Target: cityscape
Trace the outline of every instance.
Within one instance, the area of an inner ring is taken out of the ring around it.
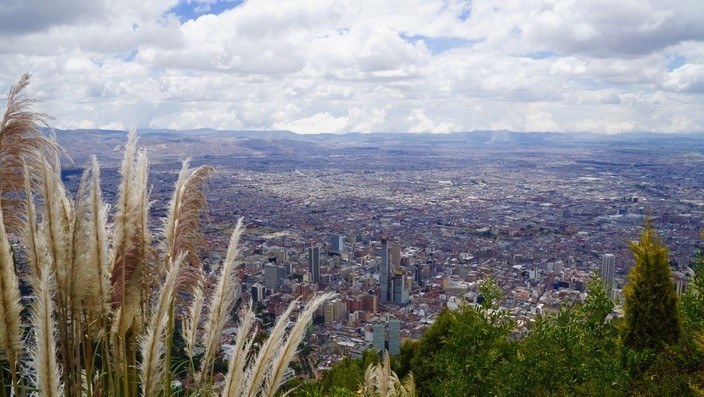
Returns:
[[[666,143],[657,135],[644,135],[639,141],[543,134],[495,133],[424,135],[405,140],[386,135],[350,135],[263,137],[241,132],[183,131],[158,132],[145,130],[140,141],[154,159],[151,168],[153,216],[160,216],[180,165],[173,156],[188,153],[194,164],[205,163],[215,166],[215,174],[208,184],[209,213],[204,232],[211,250],[203,263],[212,272],[223,258],[228,234],[240,215],[247,225],[241,262],[239,296],[260,306],[261,320],[268,321],[284,312],[291,299],[308,299],[317,291],[334,291],[337,297],[321,306],[307,341],[312,349],[306,358],[313,378],[346,356],[358,357],[369,348],[397,355],[405,340],[418,340],[443,309],[481,303],[480,282],[492,279],[502,290],[501,308],[517,321],[516,334],[528,329],[535,319],[571,302],[583,301],[592,278],[600,276],[616,305],[612,316],[622,316],[621,291],[634,260],[628,242],[637,239],[648,216],[670,251],[671,268],[678,293],[685,292],[691,271],[688,265],[701,241],[699,233],[704,227],[704,203],[700,188],[704,182],[704,140],[691,136],[670,137]],[[88,149],[118,145],[125,132],[93,131],[57,131],[57,137],[75,163],[62,171],[70,190],[74,187]],[[108,200],[118,175],[116,159],[105,149],[102,161],[103,184]],[[91,147],[85,147],[87,133],[91,135]]]

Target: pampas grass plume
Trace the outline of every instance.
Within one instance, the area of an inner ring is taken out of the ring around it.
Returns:
[[[140,346],[142,357],[142,362],[140,366],[140,376],[142,381],[141,388],[144,396],[152,396],[157,394],[157,390],[164,378],[163,375],[169,365],[162,362],[161,360],[165,352],[165,341],[170,341],[166,334],[169,322],[174,295],[176,280],[181,266],[186,254],[180,254],[172,263],[152,311],[152,317]],[[170,387],[170,385],[166,385],[163,387]]]
[[[12,255],[3,220],[3,213],[0,209],[0,346],[13,371],[20,355],[21,341],[20,316],[21,308],[19,302],[20,296],[17,277],[15,273],[14,262]]]
[[[240,218],[232,234],[228,247],[226,258],[223,264],[214,293],[210,301],[208,316],[205,327],[205,350],[201,366],[201,372],[199,377],[201,382],[210,376],[216,351],[219,349],[222,332],[228,318],[228,315],[234,304],[234,294],[235,280],[233,275],[239,250],[238,247],[240,238],[243,231],[243,225],[242,218]]]
[[[62,395],[61,375],[57,358],[55,339],[56,328],[53,316],[53,302],[52,297],[53,279],[50,267],[46,265],[40,269],[40,274],[35,276],[35,301],[32,314],[32,322],[34,326],[35,340],[35,346],[32,350],[32,361],[36,374],[36,386],[39,392],[39,396],[46,397],[57,397]]]

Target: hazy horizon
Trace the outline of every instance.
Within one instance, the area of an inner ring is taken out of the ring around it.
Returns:
[[[45,3],[39,0],[10,0],[0,7],[0,92],[4,92],[27,70],[33,75],[28,92],[42,101],[36,107],[54,117],[50,125],[58,129],[205,129],[245,131],[291,131],[296,133],[513,131],[518,132],[586,132],[604,134],[639,132],[696,134],[704,132],[704,7],[704,1],[681,0],[664,3],[656,1],[520,1],[497,4],[487,1],[432,1],[400,2],[331,1],[147,0],[143,1],[75,0]]]

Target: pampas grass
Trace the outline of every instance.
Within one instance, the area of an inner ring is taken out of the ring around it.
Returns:
[[[25,73],[18,82],[11,87],[7,97],[7,107],[0,124],[0,208],[4,210],[6,228],[11,231],[17,231],[21,228],[23,212],[22,207],[23,203],[19,195],[24,189],[25,175],[25,168],[29,168],[29,175],[34,176],[38,175],[43,159],[48,157],[58,149],[55,143],[40,132],[40,128],[49,117],[44,114],[33,111],[32,105],[37,101],[23,93],[29,83],[30,75]]]
[[[403,383],[394,372],[390,368],[390,359],[388,351],[384,351],[383,360],[378,364],[370,364],[365,371],[361,394],[366,397],[416,397],[415,385],[412,374],[409,373]]]
[[[161,360],[165,353],[165,346],[171,340],[166,334],[171,313],[177,276],[186,253],[182,253],[170,264],[170,268],[153,309],[151,319],[145,335],[140,345],[142,357],[140,374],[142,383],[141,387],[144,396],[152,396],[156,394],[161,382],[164,378],[163,374],[165,370],[164,364]],[[160,385],[164,387],[169,387],[169,385]]]
[[[172,374],[171,349],[176,319],[184,310],[183,332],[193,385],[186,383],[185,393],[193,395],[273,396],[302,339],[313,312],[330,295],[321,295],[306,305],[293,301],[255,357],[251,358],[257,322],[250,303],[241,313],[233,358],[229,363],[224,383],[214,384],[214,367],[222,342],[222,333],[234,307],[240,239],[246,227],[240,217],[233,232],[215,285],[206,284],[198,254],[205,246],[200,224],[207,205],[203,185],[214,170],[206,165],[192,169],[185,160],[177,181],[161,234],[151,232],[148,214],[150,209],[149,164],[146,150],[139,148],[136,131],[129,132],[120,169],[121,179],[112,215],[100,192],[100,167],[94,156],[84,172],[74,200],[66,191],[60,177],[59,147],[54,140],[43,136],[37,128],[47,116],[31,111],[32,99],[21,94],[30,79],[26,75],[9,91],[7,111],[0,127],[0,323],[0,353],[6,366],[0,373],[10,373],[13,395],[68,396],[98,395],[103,396],[171,395],[171,379],[181,375]],[[6,227],[18,228],[27,257],[36,300],[32,306],[31,335],[23,335],[18,279]],[[290,317],[297,309],[300,314],[287,333]],[[201,348],[204,352],[200,358],[195,355]]]
[[[14,262],[5,230],[3,213],[0,209],[0,353],[4,353],[5,357],[9,364],[12,377],[13,388],[17,394],[18,390],[18,381],[15,373],[20,355],[21,341],[20,318],[21,307],[19,303],[20,296],[17,278],[14,267]]]
[[[207,205],[206,198],[202,191],[203,186],[214,170],[208,166],[203,166],[190,170],[188,158],[183,164],[174,188],[173,196],[169,205],[169,210],[165,220],[164,233],[166,247],[165,251],[172,257],[183,251],[188,254],[186,261],[190,266],[200,266],[200,260],[198,256],[199,249],[205,246],[204,238],[200,232],[201,228],[200,218]]]
[[[216,351],[218,350],[221,342],[222,331],[228,319],[228,315],[235,301],[235,280],[233,276],[237,257],[239,253],[238,245],[243,229],[242,217],[240,218],[231,236],[226,257],[221,270],[216,287],[210,302],[208,316],[205,327],[205,351],[202,359],[201,370],[198,377],[200,383],[207,381],[212,374],[213,363]]]
[[[36,380],[35,385],[41,397],[57,397],[62,395],[61,375],[57,358],[57,351],[55,343],[56,328],[53,316],[53,279],[51,269],[45,265],[35,277],[35,301],[32,314],[32,321],[35,337],[35,347],[31,351],[33,367],[36,373]]]
[[[92,320],[100,319],[107,314],[111,302],[110,267],[110,257],[107,219],[108,215],[109,205],[103,202],[99,183],[100,173],[97,158],[93,156],[89,167],[84,172],[80,182],[76,202],[73,242],[76,262],[74,268],[76,281],[76,297],[87,312]]]
[[[229,362],[227,375],[225,381],[225,385],[222,392],[222,396],[243,396],[246,389],[245,371],[248,361],[248,355],[254,342],[253,331],[255,316],[251,309],[251,304],[243,311],[240,322],[236,340],[234,346],[233,358]]]
[[[188,357],[192,360],[195,355],[195,350],[197,333],[200,322],[205,297],[205,293],[203,283],[202,277],[195,286],[192,303],[189,307],[188,315],[186,319],[182,324],[182,333],[185,344],[185,351]]]
[[[273,395],[277,390],[286,370],[293,359],[302,340],[305,334],[306,329],[312,320],[313,313],[326,301],[333,298],[335,294],[324,294],[316,297],[303,309],[285,340],[281,340],[278,353],[275,354],[272,361],[270,373],[267,377],[264,389],[264,395]],[[283,317],[278,321],[282,323],[287,320]]]

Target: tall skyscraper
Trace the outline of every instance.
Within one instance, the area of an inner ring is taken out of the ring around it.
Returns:
[[[378,351],[382,351],[385,349],[386,333],[386,328],[384,322],[378,322],[373,325],[373,345],[374,349]]]
[[[410,291],[410,285],[406,282],[406,278],[402,268],[400,266],[401,258],[400,251],[401,253],[400,245],[394,244],[388,245],[388,240],[385,236],[381,238],[381,247],[380,276],[379,280],[381,293],[380,294],[380,303],[392,303],[402,305],[408,303]]]
[[[380,255],[381,259],[380,266],[380,276],[379,280],[380,284],[381,295],[380,299],[381,303],[386,303],[392,301],[392,297],[390,289],[390,281],[391,271],[389,257],[388,240],[386,236],[382,236],[381,239],[381,251]]]
[[[611,291],[614,286],[615,258],[613,254],[604,254],[602,258],[602,263],[601,267],[600,276],[602,279],[604,287],[609,296],[611,295]]]
[[[388,322],[388,326],[389,354],[393,356],[400,354],[400,336],[401,324],[400,320],[395,318],[391,318]]]
[[[331,247],[330,252],[331,254],[340,255],[343,253],[344,249],[344,240],[343,236],[338,234],[334,234],[331,238]]]
[[[404,274],[398,271],[395,271],[390,283],[392,288],[392,302],[398,304],[403,304],[404,290],[405,286],[404,281]]]
[[[316,283],[320,283],[320,247],[318,246],[308,247],[309,274],[310,272],[311,281]]]
[[[276,265],[271,263],[265,265],[264,270],[264,283],[265,287],[271,291],[273,291],[276,289],[278,282],[278,270]]]
[[[390,245],[390,251],[391,265],[393,270],[401,266],[401,249],[400,244],[395,243]]]

